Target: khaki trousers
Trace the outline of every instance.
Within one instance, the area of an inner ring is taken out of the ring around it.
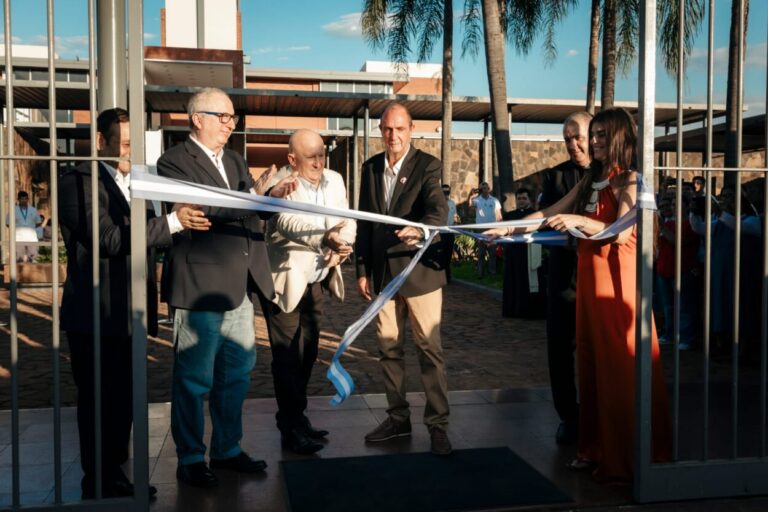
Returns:
[[[447,428],[449,413],[446,372],[440,336],[442,297],[442,289],[416,297],[404,297],[397,295],[385,304],[377,318],[377,335],[386,393],[389,406],[387,412],[394,420],[404,421],[409,419],[409,405],[406,399],[406,386],[404,352],[405,324],[406,318],[410,319],[413,337],[420,363],[422,382],[426,397],[426,405],[424,415],[424,422],[428,427]]]

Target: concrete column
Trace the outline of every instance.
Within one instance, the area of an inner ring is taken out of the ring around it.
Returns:
[[[97,62],[98,66],[97,85],[97,110],[101,111],[108,108],[118,107],[127,108],[126,85],[126,47],[125,0],[98,0],[97,9]]]
[[[367,101],[364,110],[364,149],[363,160],[366,161],[369,159],[369,151],[370,119],[370,113]]]
[[[360,171],[358,138],[359,120],[358,116],[356,114],[353,118],[352,150],[352,164],[353,186],[352,204],[354,209],[358,209],[359,202],[360,180],[361,173]]]

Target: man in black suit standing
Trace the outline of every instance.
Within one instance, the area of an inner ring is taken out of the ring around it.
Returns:
[[[133,494],[133,486],[119,467],[127,460],[132,419],[132,394],[130,240],[130,163],[124,160],[98,163],[98,190],[100,307],[102,412],[102,495],[106,497],[129,496]],[[67,279],[64,285],[61,312],[61,327],[66,332],[71,354],[72,373],[78,390],[77,409],[81,464],[84,474],[82,481],[83,500],[95,497],[94,373],[92,247],[91,162],[84,162],[76,168],[63,172],[59,182],[59,205],[62,232],[67,252]],[[172,234],[187,228],[205,230],[209,224],[202,211],[183,207],[169,215],[158,218],[148,209],[146,230],[148,251],[147,296],[148,332],[154,336],[157,332],[157,293],[154,269],[154,247],[171,245]],[[99,157],[127,158],[130,152],[128,112],[119,108],[102,111],[97,120],[97,147]],[[150,487],[150,495],[156,494],[156,488]]]
[[[168,304],[175,309],[174,324],[174,341],[175,351],[172,396],[171,427],[178,458],[177,478],[194,486],[211,487],[218,485],[218,479],[205,462],[204,425],[204,396],[208,393],[212,427],[209,467],[251,473],[263,471],[267,463],[249,457],[239,446],[242,435],[242,409],[256,357],[252,294],[261,294],[261,300],[272,301],[274,292],[261,222],[257,212],[206,206],[201,208],[211,223],[210,231],[187,233],[174,237],[174,244],[168,255]],[[192,133],[188,139],[166,151],[158,161],[158,173],[163,176],[242,192],[261,193],[269,172],[256,184],[243,157],[225,146],[238,121],[232,102],[224,91],[206,87],[189,100],[188,113]],[[271,196],[282,197],[296,189],[296,178],[292,174],[270,189]]]
[[[575,279],[577,258],[575,246],[562,247],[551,247],[549,251],[549,272],[547,286],[547,318],[546,322],[549,371],[554,406],[561,419],[556,435],[556,441],[559,445],[576,443],[578,431],[578,406],[576,389],[574,352],[575,344]],[[545,171],[540,209],[550,206],[558,201],[574,188],[584,175],[590,164],[589,149],[589,124],[592,117],[588,112],[576,112],[566,119],[563,126],[563,137],[570,159]]]
[[[411,429],[409,405],[406,399],[404,352],[403,348],[405,319],[409,317],[419,358],[426,399],[424,421],[430,432],[432,453],[439,455],[451,454],[451,446],[447,433],[449,412],[446,373],[440,336],[442,289],[446,282],[441,244],[436,239],[394,298],[386,303],[377,318],[377,335],[388,403],[388,418],[364,437],[367,442],[379,442],[410,435]],[[410,145],[413,123],[410,113],[403,105],[395,103],[386,108],[381,118],[380,127],[386,150],[365,162],[362,167],[359,209],[432,225],[446,225],[448,208],[440,183],[442,167],[440,161]],[[397,228],[391,225],[359,221],[356,241],[358,292],[369,301],[384,288],[387,283],[407,266],[425,236],[421,230],[411,227]]]

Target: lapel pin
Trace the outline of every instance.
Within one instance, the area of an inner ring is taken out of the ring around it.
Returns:
[[[399,181],[400,181],[401,184],[405,184],[407,180],[407,177],[401,177]]]

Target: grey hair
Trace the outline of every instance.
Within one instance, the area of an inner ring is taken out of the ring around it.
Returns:
[[[229,97],[223,90],[213,87],[206,87],[196,93],[191,97],[187,106],[187,112],[190,117],[195,113],[199,111],[203,102],[211,96],[220,94],[226,97]]]
[[[579,124],[583,123],[588,124],[592,121],[593,115],[586,111],[578,111],[569,115],[565,120],[563,124],[563,128],[571,124]]]

